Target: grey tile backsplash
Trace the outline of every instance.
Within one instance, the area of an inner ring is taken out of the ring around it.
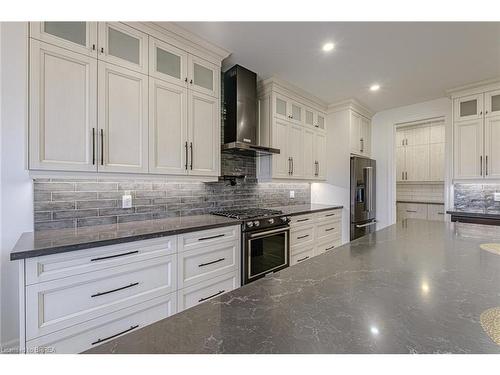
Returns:
[[[248,178],[234,186],[225,181],[209,183],[195,182],[168,182],[164,179],[152,180],[133,180],[113,179],[107,176],[99,179],[34,179],[34,221],[36,230],[80,227],[94,225],[119,223],[142,220],[156,219],[175,216],[183,216],[209,213],[217,209],[247,207],[268,207],[291,204],[304,204],[310,202],[310,183],[259,183],[253,178]],[[121,197],[129,189],[133,198],[132,208],[121,208]],[[295,190],[295,199],[289,199],[289,190]]]
[[[494,211],[500,210],[500,202],[494,202],[494,192],[500,192],[500,184],[454,184],[454,204],[456,209],[482,209]]]

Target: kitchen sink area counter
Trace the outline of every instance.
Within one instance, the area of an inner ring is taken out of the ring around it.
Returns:
[[[486,310],[499,305],[498,288],[500,281],[500,256],[479,249],[479,245],[487,240],[493,242],[484,226],[475,226],[476,237],[462,237],[454,224],[419,220],[406,220],[342,246],[334,252],[326,253],[257,281],[169,318],[106,343],[86,353],[500,353],[500,347],[491,340],[481,327],[480,316]]]

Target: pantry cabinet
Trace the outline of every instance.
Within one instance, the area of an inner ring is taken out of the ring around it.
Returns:
[[[53,45],[31,39],[30,44],[30,78],[29,85],[30,91],[29,114],[29,148],[30,168],[37,169],[87,171],[97,171],[97,165],[97,60],[90,56],[78,53]]]
[[[311,102],[300,94],[293,91],[291,87],[285,82],[273,78],[262,82],[259,89],[260,121],[260,141],[261,145],[279,149],[281,153],[270,156],[272,160],[269,165],[266,157],[259,158],[259,163],[266,163],[266,171],[271,166],[270,177],[274,179],[300,179],[317,180],[326,178],[326,131],[325,114],[319,107],[317,103]]]
[[[444,151],[445,149],[444,126],[443,120],[426,122],[412,126],[400,127],[396,130],[395,141],[396,178],[397,182],[404,182],[444,181]]]
[[[30,24],[29,170],[50,170],[188,175],[215,178],[220,172],[220,116],[219,112],[220,82],[220,62],[208,55],[206,60],[198,55],[191,42],[182,43],[159,33],[153,29],[142,29],[140,25],[117,22],[35,22]]]
[[[454,179],[459,180],[490,179],[500,179],[500,155],[498,151],[500,143],[500,84],[495,83],[469,89],[461,90],[452,94],[453,102],[453,149]]]

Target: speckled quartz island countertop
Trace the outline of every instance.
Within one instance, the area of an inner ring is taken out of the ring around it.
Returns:
[[[38,256],[47,255],[121,243],[129,242],[164,236],[174,235],[193,231],[209,229],[233,225],[239,225],[242,221],[214,215],[197,215],[191,216],[169,218],[108,225],[91,226],[74,229],[47,230],[23,233],[9,256],[11,260],[23,259]]]
[[[500,346],[496,345],[483,330],[480,323],[480,316],[483,311],[500,305],[500,255],[479,249],[479,244],[500,239],[499,227],[417,220],[406,220],[340,247],[337,251],[320,255],[163,320],[92,349],[87,353],[500,353]]]

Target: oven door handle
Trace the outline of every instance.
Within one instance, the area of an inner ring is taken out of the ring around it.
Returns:
[[[267,235],[276,233],[288,231],[289,229],[289,227],[280,227],[280,228],[263,232],[256,233],[250,234],[247,236],[251,239],[258,238],[258,237],[267,236]]]

